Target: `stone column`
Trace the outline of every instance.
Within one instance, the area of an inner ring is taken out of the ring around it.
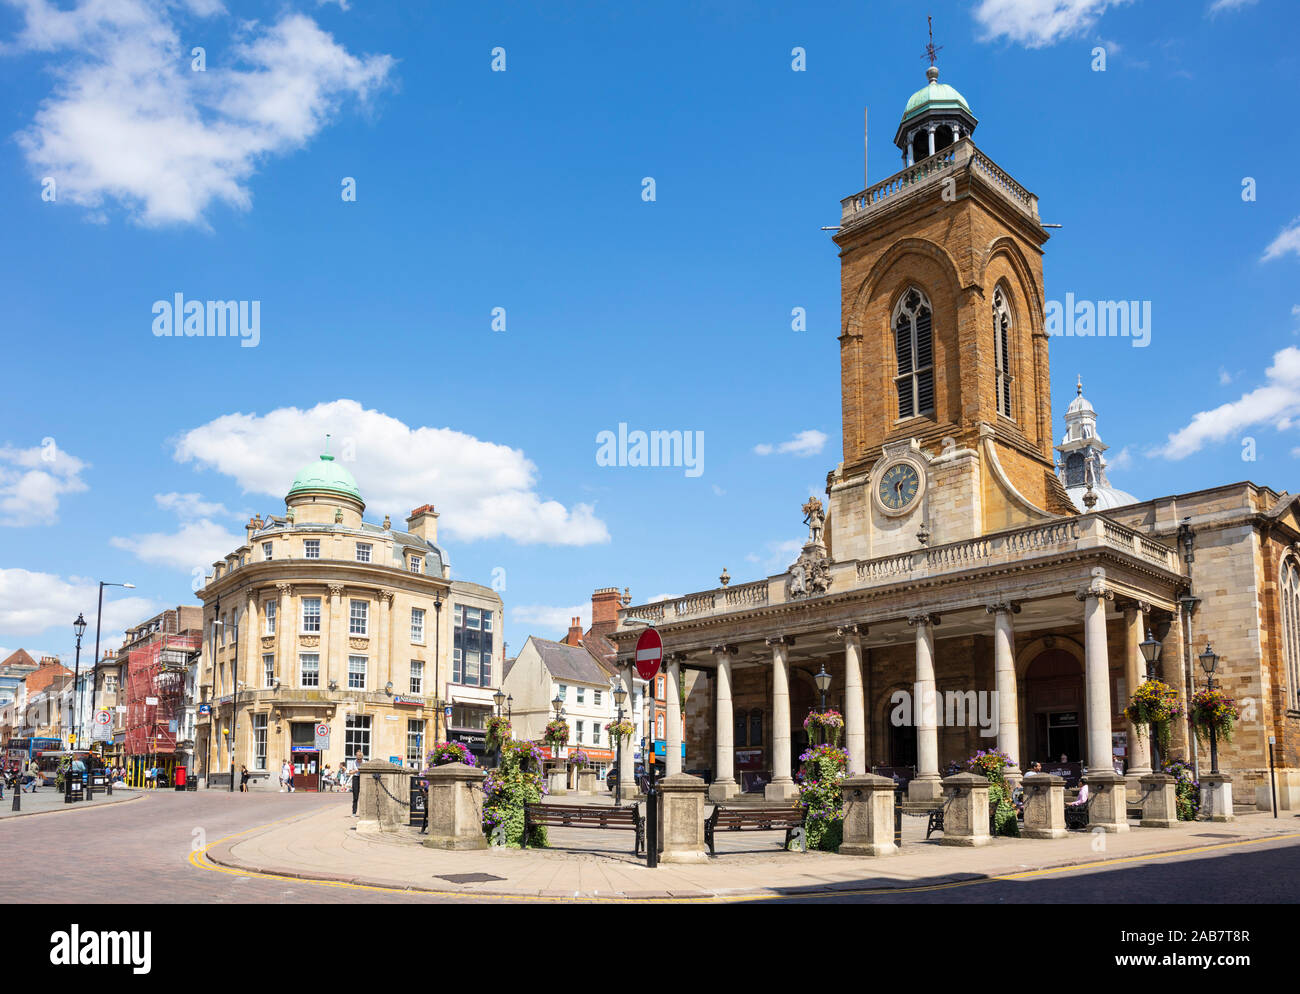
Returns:
[[[716,694],[715,735],[716,756],[714,782],[708,788],[708,799],[717,802],[724,801],[740,792],[734,774],[734,714],[732,696],[732,672],[731,659],[737,652],[737,646],[722,644],[711,648],[716,662],[715,680]]]
[[[917,728],[918,763],[917,776],[909,783],[908,793],[910,801],[932,801],[942,796],[943,790],[938,765],[937,723],[934,665],[933,627],[939,623],[938,615],[922,614],[909,618],[909,624],[916,629],[916,654],[913,711],[912,716]]]
[[[483,770],[460,763],[454,763],[436,767],[430,771],[428,803],[429,831],[423,845],[432,848],[459,850],[485,849],[489,846],[482,829],[481,799],[483,795],[480,787],[485,775]]]
[[[1111,707],[1109,663],[1105,612],[1107,601],[1114,597],[1107,587],[1104,568],[1096,567],[1092,571],[1092,579],[1088,587],[1077,592],[1076,597],[1084,603],[1085,669],[1085,694],[1087,713],[1087,772],[1113,772],[1111,737]]]
[[[843,855],[876,856],[896,855],[899,851],[894,839],[894,783],[892,779],[868,773],[846,777],[842,784],[844,808],[843,840],[838,852]]]
[[[392,681],[392,655],[390,649],[392,630],[391,608],[393,600],[393,590],[381,589],[378,596],[379,617],[378,622],[378,640],[372,640],[372,644],[377,644],[376,689],[383,689],[387,683]]]
[[[775,801],[789,800],[798,794],[792,775],[789,691],[789,649],[794,643],[794,636],[785,635],[766,639],[773,652],[773,717],[772,748],[773,780],[765,788],[765,799]]]
[[[1126,606],[1124,612],[1125,638],[1125,669],[1128,692],[1132,694],[1145,679],[1145,664],[1138,644],[1144,640],[1146,615],[1150,606],[1133,603]],[[1128,765],[1127,771],[1130,778],[1140,778],[1152,773],[1149,729],[1138,729],[1132,721],[1127,720]]]
[[[994,645],[995,688],[997,696],[998,720],[997,747],[1011,757],[1011,763],[1003,773],[1009,781],[1018,781],[1022,775],[1018,762],[1020,748],[1018,718],[1018,698],[1014,656],[1014,636],[1011,615],[1020,611],[1019,604],[1003,601],[986,606],[987,612],[993,615],[995,620]]]
[[[665,777],[682,774],[682,729],[680,687],[680,664],[685,655],[674,652],[667,654],[665,673],[666,736],[666,748]]]
[[[867,774],[865,712],[862,667],[862,652],[861,639],[867,632],[867,625],[852,625],[838,628],[836,635],[843,639],[845,647],[845,687],[844,691],[845,713],[845,745],[848,755],[847,776]]]
[[[1023,835],[1028,838],[1064,838],[1067,834],[1064,818],[1064,777],[1038,773],[1032,773],[1025,776],[1023,781],[1024,801],[1024,826]]]
[[[329,584],[328,588],[329,598],[329,607],[326,613],[327,621],[323,626],[321,643],[322,655],[322,663],[321,688],[327,690],[331,681],[337,681],[339,689],[347,689],[346,665],[344,659],[348,638],[348,624],[344,619],[341,602],[344,589],[343,584]]]
[[[960,133],[959,126],[955,124],[951,125],[952,131],[952,140],[955,145],[960,140]]]
[[[941,781],[947,798],[944,807],[944,825],[941,844],[947,845],[971,847],[986,845],[992,841],[989,829],[989,782],[985,777],[970,773],[958,773]]]
[[[935,137],[936,125],[930,125],[928,128],[928,155],[933,156],[936,150],[935,145]]]
[[[679,772],[665,777],[660,783],[661,796],[657,814],[657,836],[662,861],[668,863],[702,863],[708,860],[704,836],[704,810],[706,786],[701,778]]]
[[[240,661],[248,689],[258,687],[261,683],[260,670],[261,666],[260,649],[259,591],[255,588],[248,590],[244,623],[244,642],[245,648],[242,652],[244,659]]]
[[[276,637],[277,655],[277,673],[283,689],[296,686],[294,671],[293,648],[296,642],[297,620],[292,613],[292,585],[288,583],[278,583],[277,588],[279,596],[277,614]]]

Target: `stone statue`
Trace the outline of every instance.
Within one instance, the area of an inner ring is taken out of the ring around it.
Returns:
[[[821,545],[825,516],[821,502],[816,496],[810,498],[801,509],[805,515],[804,523],[808,525],[810,534],[809,545]]]

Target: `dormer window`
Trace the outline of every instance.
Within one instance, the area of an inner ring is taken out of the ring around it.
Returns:
[[[415,555],[411,555],[409,561],[409,571],[417,574],[422,572],[422,557]]]
[[[264,561],[270,561],[272,558],[272,542],[262,542],[262,548],[264,559]]]

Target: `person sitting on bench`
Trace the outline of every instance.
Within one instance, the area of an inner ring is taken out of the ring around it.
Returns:
[[[1089,797],[1088,784],[1085,782],[1080,784],[1077,796],[1075,800],[1071,802],[1069,806],[1079,806],[1087,803]]]

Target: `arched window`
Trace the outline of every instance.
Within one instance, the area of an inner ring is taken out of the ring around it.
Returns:
[[[1070,487],[1085,486],[1085,460],[1081,453],[1075,452],[1068,454],[1065,461],[1066,479],[1065,486]]]
[[[1300,566],[1294,556],[1289,556],[1283,562],[1280,583],[1280,592],[1282,623],[1281,637],[1287,685],[1287,707],[1300,709]]]
[[[932,310],[928,299],[916,287],[911,287],[902,297],[895,309],[893,320],[897,364],[896,383],[898,400],[899,420],[921,415],[932,415],[934,411],[934,394],[932,340]]]
[[[1002,289],[999,285],[995,290],[992,309],[993,317],[997,403],[998,413],[1009,418],[1013,416],[1011,401],[1011,384],[1012,380],[1009,348],[1011,327],[1011,315]]]

